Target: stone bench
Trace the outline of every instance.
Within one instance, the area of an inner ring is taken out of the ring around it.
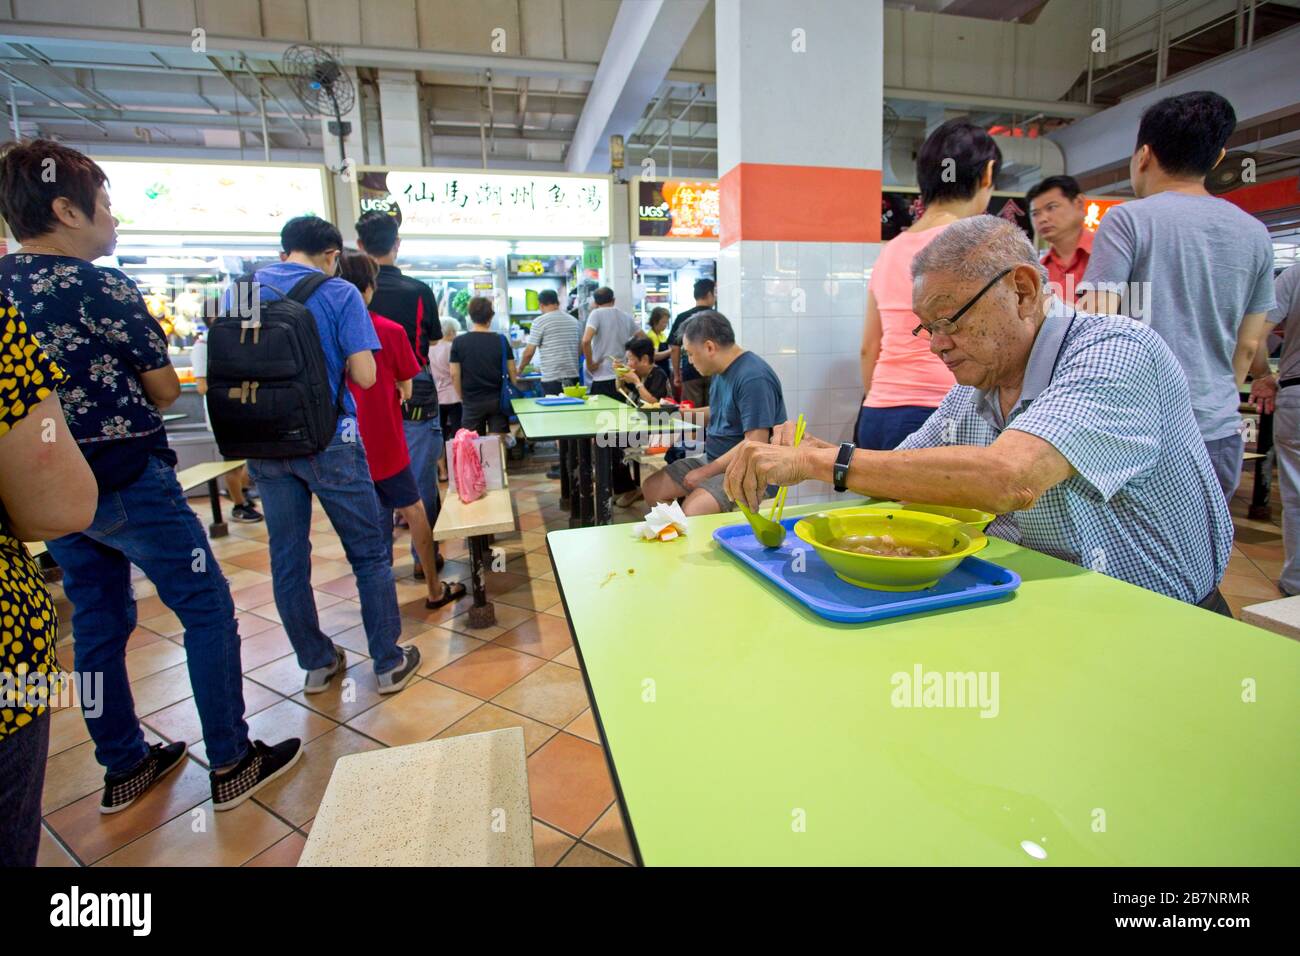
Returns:
[[[533,833],[522,728],[514,727],[345,756],[338,759],[299,860],[300,866],[533,866]]]

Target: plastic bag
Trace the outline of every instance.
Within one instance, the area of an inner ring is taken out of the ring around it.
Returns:
[[[450,460],[455,471],[455,482],[457,494],[463,503],[470,503],[484,496],[486,485],[482,464],[479,458],[477,445],[478,433],[462,428],[456,433],[449,446]]]

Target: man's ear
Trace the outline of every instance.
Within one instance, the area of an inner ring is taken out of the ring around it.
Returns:
[[[1215,162],[1211,168],[1212,169],[1216,168],[1226,155],[1227,152],[1225,148],[1221,148],[1218,156]]]
[[[1040,294],[1042,283],[1042,277],[1037,267],[1025,264],[1016,267],[1013,273],[1013,277],[1018,301],[1018,308],[1022,316],[1030,314]]]
[[[980,183],[980,188],[992,188],[994,184],[994,160],[989,160],[986,164]]]

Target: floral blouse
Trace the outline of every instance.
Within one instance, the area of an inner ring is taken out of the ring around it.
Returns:
[[[7,528],[7,517],[0,511],[0,632],[0,742],[43,712],[58,669],[55,654],[59,621],[40,571],[27,549]],[[31,413],[38,403],[48,398],[63,377],[61,371],[42,353],[13,304],[0,297],[0,439]]]
[[[43,350],[64,372],[69,380],[59,393],[71,434],[88,454],[87,445],[153,435],[163,430],[163,420],[142,387],[137,375],[166,366],[170,362],[165,334],[148,311],[136,284],[119,270],[97,267],[81,259],[52,255],[12,254],[0,259],[0,290],[14,301]]]

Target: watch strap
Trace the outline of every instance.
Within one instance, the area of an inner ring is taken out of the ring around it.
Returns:
[[[846,483],[850,464],[857,446],[852,442],[843,442],[840,446],[833,469],[833,481],[834,491],[842,493],[848,490]]]

